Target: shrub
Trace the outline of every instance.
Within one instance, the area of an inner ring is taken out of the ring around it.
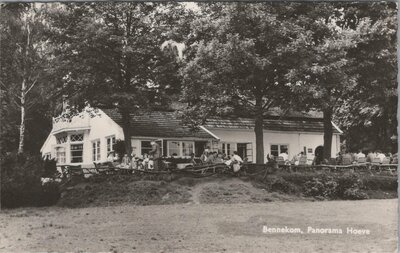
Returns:
[[[363,183],[366,189],[373,190],[392,191],[393,191],[397,192],[398,186],[398,179],[397,177],[389,176],[376,176],[374,177],[368,177],[363,179]]]
[[[304,185],[304,194],[307,196],[323,198],[327,198],[331,199],[336,198],[337,194],[338,183],[337,183],[333,177],[323,175],[325,176],[320,177],[316,177],[311,180],[312,181],[307,181]]]
[[[60,196],[60,194],[57,183],[49,183],[42,186],[41,178],[45,173],[45,166],[40,156],[29,156],[13,154],[7,154],[1,158],[1,206],[7,208],[12,208],[26,206],[43,206],[55,204]],[[49,168],[47,172],[48,174],[50,172]]]
[[[287,181],[281,177],[276,177],[270,184],[270,189],[273,191],[281,192],[286,193],[296,193],[297,191],[296,186],[291,183]]]
[[[368,197],[367,193],[364,191],[365,187],[362,181],[358,175],[354,174],[349,174],[351,175],[332,176],[323,175],[315,177],[311,180],[306,182],[304,185],[304,195],[309,196],[327,199],[350,199],[352,200],[367,199]]]
[[[349,188],[345,190],[343,194],[343,199],[353,200],[357,200],[368,199],[369,197],[367,193],[359,188]]]
[[[358,199],[367,194],[363,194],[362,189],[364,189],[365,188],[363,183],[359,176],[355,174],[352,174],[348,175],[339,176],[337,180],[339,185],[338,187],[338,191],[337,193],[339,198],[344,199]]]

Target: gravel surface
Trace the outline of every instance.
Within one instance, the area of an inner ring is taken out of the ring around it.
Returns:
[[[186,204],[138,206],[131,205],[79,208],[73,209],[57,207],[6,210],[0,213],[0,252],[36,252],[40,251],[75,252],[188,252],[396,252],[397,236],[397,200],[331,201],[313,202],[309,201],[249,203],[219,204],[201,204],[203,198],[201,194],[199,198]],[[300,228],[303,234],[280,233],[262,233],[263,225],[272,228],[277,227]],[[319,234],[307,233],[309,227],[320,228],[342,229],[344,234]],[[346,233],[347,227],[351,228],[369,230],[370,235],[355,235]]]

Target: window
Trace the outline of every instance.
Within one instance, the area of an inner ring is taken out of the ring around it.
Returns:
[[[148,156],[151,150],[152,150],[151,141],[141,141],[141,155],[147,154]]]
[[[222,143],[222,153],[226,154],[227,155],[231,155],[233,152],[232,148],[233,144],[229,143]]]
[[[238,143],[237,146],[237,151],[239,156],[243,159],[247,158],[248,161],[252,161],[253,155],[252,147],[252,143]]]
[[[66,159],[65,157],[66,153],[65,152],[65,148],[63,147],[60,147],[56,148],[56,153],[57,163],[62,164],[66,163]]]
[[[83,141],[83,134],[72,134],[70,137],[70,141],[73,142],[79,142]]]
[[[62,144],[67,142],[67,136],[66,135],[64,136],[60,136],[56,138],[56,143],[58,144]]]
[[[92,142],[92,157],[93,161],[99,161],[101,159],[100,150],[100,140],[99,140]]]
[[[194,143],[189,141],[168,141],[168,156],[185,156],[189,157],[193,152],[194,154]]]
[[[71,163],[80,163],[84,160],[82,160],[83,152],[83,144],[72,144],[71,147]]]
[[[270,146],[271,155],[276,156],[280,156],[278,155],[286,151],[290,151],[288,149],[288,145],[284,144],[275,144]]]
[[[246,156],[249,162],[252,162],[253,156],[252,143],[247,143],[246,146]]]
[[[107,155],[110,151],[114,151],[114,145],[116,142],[115,136],[111,136],[106,138],[107,140]]]
[[[180,142],[178,141],[168,141],[168,156],[180,156]]]
[[[194,153],[194,147],[193,142],[182,142],[182,156],[191,156],[192,153]]]

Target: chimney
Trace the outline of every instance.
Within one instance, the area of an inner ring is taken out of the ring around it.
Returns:
[[[69,108],[69,104],[68,95],[63,95],[62,100],[62,111],[64,112]]]

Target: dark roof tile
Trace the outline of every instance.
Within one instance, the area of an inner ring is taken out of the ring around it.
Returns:
[[[197,131],[193,131],[188,127],[182,124],[175,111],[154,111],[152,112],[144,112],[139,114],[131,115],[131,132],[133,136],[141,136],[163,138],[189,138],[212,139],[214,137],[202,129]],[[316,132],[324,132],[323,122],[321,118],[312,118],[308,117],[300,118],[282,119],[274,117],[264,119],[264,130],[281,131]],[[243,118],[240,117],[236,118],[209,118],[204,126],[209,129],[213,128],[236,129],[254,129],[254,120],[249,118]],[[122,125],[122,118],[116,109],[102,109],[106,114],[118,124]],[[334,133],[340,133],[335,127],[333,129]]]

